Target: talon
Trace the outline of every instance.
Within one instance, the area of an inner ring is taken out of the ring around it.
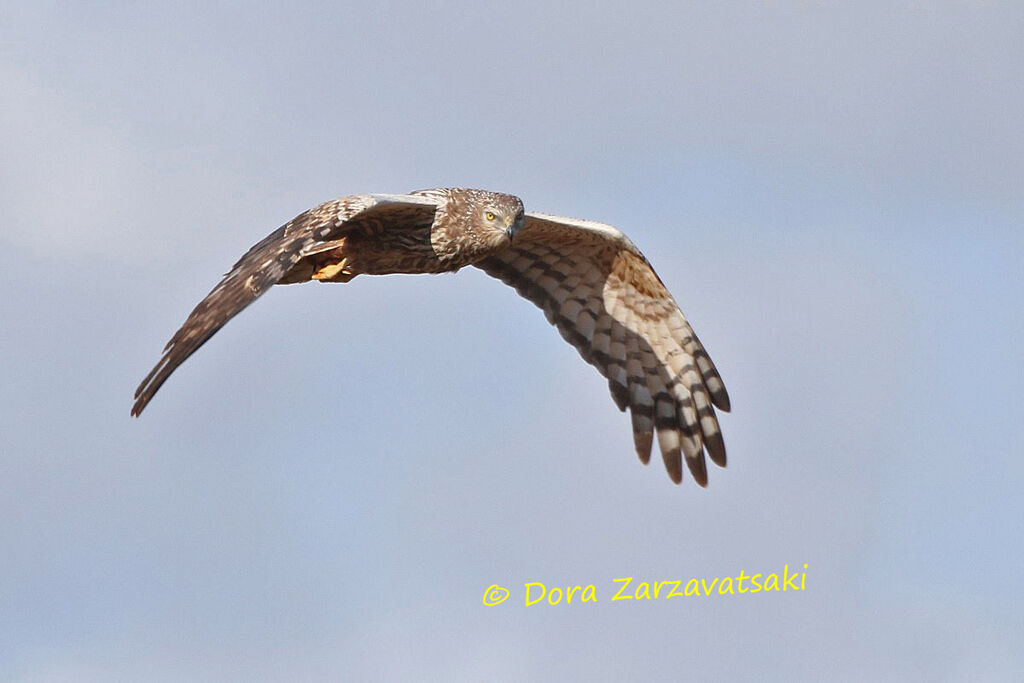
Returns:
[[[326,265],[313,274],[312,278],[319,281],[330,280],[341,274],[351,274],[344,270],[347,263],[347,258],[340,261],[340,262]]]

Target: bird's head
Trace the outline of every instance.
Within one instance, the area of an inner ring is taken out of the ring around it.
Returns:
[[[524,224],[525,218],[523,203],[519,198],[511,195],[496,193],[484,193],[478,204],[478,214],[476,218],[479,226],[489,232],[501,233],[511,241]]]
[[[447,200],[438,209],[431,231],[431,246],[435,255],[451,269],[458,269],[465,265],[476,263],[508,247],[525,222],[523,203],[519,198],[511,195],[481,190],[462,188],[451,188],[437,191],[447,195]]]

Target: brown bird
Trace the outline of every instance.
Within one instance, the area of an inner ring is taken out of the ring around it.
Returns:
[[[674,482],[681,483],[683,457],[698,485],[707,485],[704,450],[717,465],[726,466],[726,451],[714,407],[729,412],[730,401],[720,375],[673,298],[640,251],[616,228],[604,224],[525,211],[520,199],[511,195],[471,189],[450,188],[425,190],[403,195],[353,195],[322,204],[301,214],[253,246],[195,309],[167,344],[159,362],[137,388],[131,415],[138,416],[172,372],[235,315],[274,285],[309,281],[346,282],[361,274],[424,273],[454,272],[470,264],[510,285],[543,310],[549,322],[607,379],[613,399],[621,411],[630,410],[636,451],[643,463],[648,463],[655,433],[669,475]]]

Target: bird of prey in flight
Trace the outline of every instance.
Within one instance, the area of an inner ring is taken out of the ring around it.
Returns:
[[[613,400],[622,412],[629,408],[636,451],[643,463],[648,464],[655,436],[669,476],[677,484],[683,479],[683,459],[699,486],[708,483],[704,452],[719,466],[726,466],[726,452],[715,410],[730,411],[730,401],[720,375],[680,309],[645,257],[623,233],[606,224],[525,211],[520,199],[511,195],[464,188],[443,188],[400,194],[354,195],[330,201],[302,213],[250,248],[216,287],[200,302],[167,344],[161,358],[137,389],[131,415],[138,416],[174,370],[240,311],[274,285],[309,281],[346,282],[360,274],[427,273],[454,272],[470,264],[514,287],[519,294],[536,304],[569,343],[608,380]]]

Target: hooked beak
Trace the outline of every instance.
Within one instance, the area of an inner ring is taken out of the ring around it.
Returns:
[[[515,219],[507,221],[506,233],[511,241],[515,236],[522,228],[525,223],[525,214]]]

